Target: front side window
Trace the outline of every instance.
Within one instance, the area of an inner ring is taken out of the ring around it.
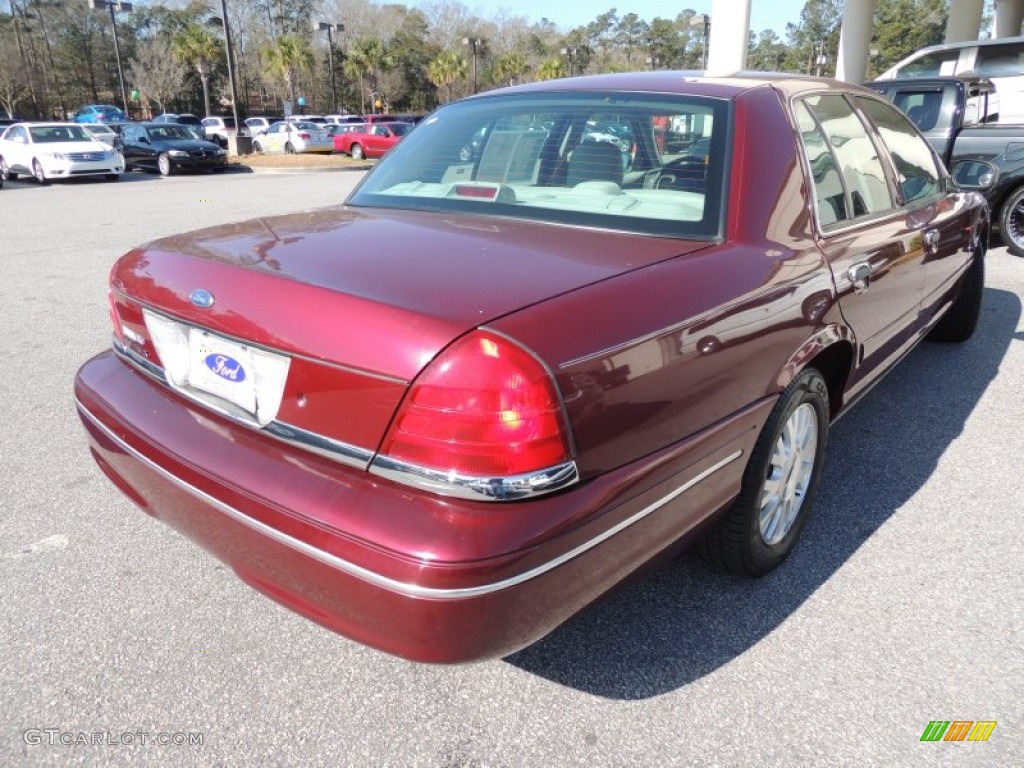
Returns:
[[[977,54],[975,69],[980,76],[987,78],[1017,76],[1024,75],[1024,44],[1018,43],[1000,44],[979,46]]]
[[[897,69],[897,77],[922,77],[949,76],[955,74],[956,66],[960,53],[958,49],[954,49],[930,53],[917,58]]]
[[[882,213],[893,209],[894,205],[882,162],[864,124],[843,96],[830,94],[807,97],[803,102],[812,114],[825,137],[832,151],[847,192],[847,208],[852,218]]]
[[[609,92],[529,94],[487,97],[449,105],[439,110],[398,143],[348,200],[351,205],[490,214],[679,237],[713,238],[721,236],[724,207],[724,179],[728,176],[730,103],[722,99]]]
[[[892,157],[905,203],[933,196],[941,191],[940,174],[934,156],[927,143],[914,129],[906,117],[888,104],[872,99],[858,98],[859,105],[876,126],[883,141]]]

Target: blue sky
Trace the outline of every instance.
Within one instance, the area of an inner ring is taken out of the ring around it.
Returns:
[[[526,16],[533,22],[545,17],[560,27],[567,29],[587,23],[612,8],[616,8],[619,14],[633,12],[648,21],[655,17],[674,18],[682,9],[691,8],[699,13],[710,13],[712,0],[632,0],[628,2],[615,2],[611,0],[564,0],[560,3],[549,0],[517,0],[513,4],[507,0],[494,0],[482,1],[462,0],[472,11],[485,18],[493,16],[500,9],[511,10],[514,14]],[[786,24],[798,22],[805,0],[752,0],[750,29],[756,33],[766,29],[774,29],[784,40]]]

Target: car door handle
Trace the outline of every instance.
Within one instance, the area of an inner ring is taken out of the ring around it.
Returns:
[[[934,251],[937,247],[941,239],[940,232],[935,229],[927,230],[924,234],[924,244],[930,249]]]
[[[847,274],[853,285],[854,291],[859,294],[864,293],[869,286],[872,272],[872,266],[867,262],[862,262],[853,265],[848,269]]]

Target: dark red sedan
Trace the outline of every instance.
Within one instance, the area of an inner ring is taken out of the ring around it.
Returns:
[[[373,158],[380,158],[405,137],[405,135],[415,127],[412,123],[398,122],[377,122],[347,126],[347,130],[335,133],[333,137],[335,150],[351,155],[354,159]]]
[[[204,546],[259,591],[339,633],[394,654],[422,661],[453,662],[505,655],[534,642],[652,559],[696,540],[704,554],[739,575],[763,575],[787,557],[806,522],[823,460],[829,426],[922,338],[965,341],[975,329],[983,288],[988,215],[981,195],[958,188],[907,119],[872,91],[817,79],[699,79],[685,73],[655,72],[539,83],[454,102],[422,122],[338,207],[177,235],[130,252],[117,262],[109,279],[114,347],[84,364],[74,390],[97,464],[136,504]]]

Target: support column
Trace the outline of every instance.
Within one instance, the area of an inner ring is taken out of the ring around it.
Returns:
[[[841,27],[835,78],[842,81],[858,83],[865,79],[871,38],[873,33],[873,15],[875,8],[875,0],[846,0]]]
[[[979,39],[984,0],[952,0],[945,35],[945,43],[951,43],[971,41]]]
[[[1021,35],[1021,25],[1024,18],[1024,0],[995,0],[995,38],[1013,37]]]
[[[707,75],[712,76],[726,76],[734,74],[745,69],[748,43],[751,0],[713,0],[710,15],[710,32],[708,44],[708,54]]]

